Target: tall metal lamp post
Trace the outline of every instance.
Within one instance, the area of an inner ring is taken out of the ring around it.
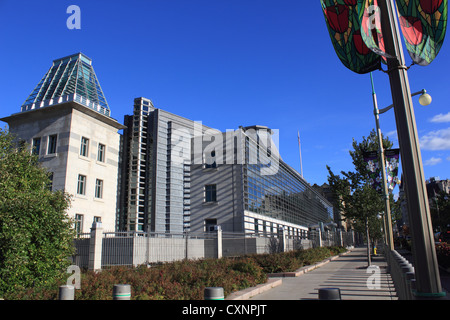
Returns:
[[[384,113],[388,111],[394,107],[394,103],[380,110],[378,107],[376,95],[373,80],[372,73],[370,73],[371,82],[372,88],[372,92],[374,112],[378,142],[382,176],[383,195],[385,204],[385,214],[383,215],[384,219],[386,242],[389,250],[394,250],[393,239],[392,223],[390,207],[389,193],[387,184],[385,162],[384,150],[383,145],[382,135],[379,122],[379,115]],[[424,106],[426,106],[430,104],[432,100],[431,96],[427,93],[425,89],[419,91],[411,94],[411,97],[421,94],[419,98],[419,103]]]
[[[400,149],[409,218],[413,244],[413,253],[415,261],[416,285],[415,294],[417,298],[438,298],[446,294],[442,290],[435,248],[429,207],[418,137],[406,67],[404,61],[402,46],[399,33],[398,25],[395,14],[396,8],[393,0],[379,0],[378,4],[380,9],[381,27],[386,51],[391,57],[387,57],[387,64],[395,115]]]

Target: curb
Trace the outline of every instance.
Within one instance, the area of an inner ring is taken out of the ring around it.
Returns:
[[[256,286],[232,293],[231,294],[227,296],[225,300],[246,300],[254,296],[262,293],[282,284],[282,279],[275,279],[273,278],[268,280],[266,283],[262,284]]]
[[[262,284],[239,291],[232,293],[225,298],[225,300],[246,300],[254,296],[262,293],[269,290],[282,284],[282,279],[278,278],[289,277],[296,277],[306,273],[320,267],[327,263],[351,252],[349,249],[348,251],[332,257],[323,260],[313,265],[303,267],[293,272],[273,273],[268,274],[269,279],[266,283]]]

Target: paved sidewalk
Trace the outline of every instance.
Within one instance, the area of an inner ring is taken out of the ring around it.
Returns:
[[[296,277],[282,277],[282,284],[272,288],[260,294],[253,296],[248,300],[318,300],[318,288],[339,288],[341,293],[341,300],[397,300],[393,283],[390,274],[386,272],[386,262],[383,256],[372,257],[372,265],[378,266],[380,279],[378,288],[372,288],[376,287],[376,283],[370,281],[368,286],[368,279],[373,278],[375,274],[371,272],[367,268],[367,253],[366,248],[361,247],[352,249],[350,252],[326,263],[316,269]]]

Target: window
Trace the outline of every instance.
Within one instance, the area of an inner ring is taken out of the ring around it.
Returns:
[[[99,143],[98,146],[98,148],[97,161],[104,162],[105,162],[105,156],[106,146],[102,144]]]
[[[84,195],[85,195],[86,187],[86,176],[80,174],[79,176],[78,174],[78,181],[77,190],[77,194]]]
[[[80,214],[76,214],[75,217],[75,228],[77,235],[81,234],[83,229],[83,215]]]
[[[95,197],[98,198],[102,198],[103,188],[103,180],[97,179],[96,179],[95,190]]]
[[[205,202],[215,202],[217,201],[216,186],[215,184],[211,185],[205,185]]]
[[[86,157],[88,156],[89,139],[82,137],[81,140],[80,155]]]
[[[57,135],[50,135],[48,138],[48,143],[47,154],[54,154],[56,153],[57,141]]]
[[[34,138],[32,142],[32,154],[37,155],[41,154],[40,153],[40,149],[41,139],[40,137],[38,138]]]
[[[94,223],[101,222],[101,217],[97,216],[94,216],[93,221]]]
[[[217,219],[205,219],[204,222],[205,227],[204,231],[208,232],[217,231]]]

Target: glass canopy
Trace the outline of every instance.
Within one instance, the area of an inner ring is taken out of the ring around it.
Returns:
[[[41,80],[23,104],[21,108],[21,112],[69,101],[76,101],[103,114],[110,116],[110,110],[93,68],[91,59],[81,53],[68,56],[53,61],[53,65]]]

